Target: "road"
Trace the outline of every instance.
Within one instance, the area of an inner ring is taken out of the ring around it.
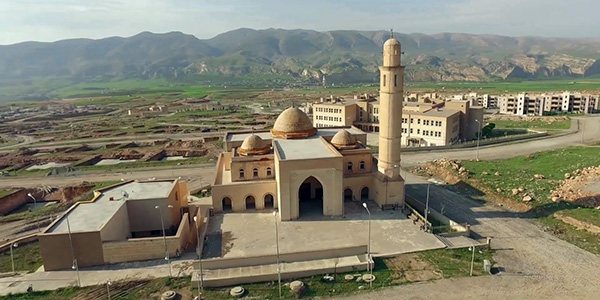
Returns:
[[[541,139],[531,140],[523,142],[486,146],[479,149],[479,155],[482,160],[489,160],[504,159],[522,155],[527,155],[537,152],[550,150],[567,147],[572,145],[581,144],[582,140],[586,143],[590,143],[600,141],[600,116],[588,117],[574,118],[572,121],[572,127],[578,128],[577,121],[581,122],[580,130],[571,134],[564,135]],[[477,150],[476,148],[469,148],[444,151],[412,152],[407,152],[402,155],[402,166],[410,166],[419,165],[425,162],[437,159],[444,158],[462,160],[475,159]]]
[[[472,230],[479,235],[493,237],[491,245],[497,251],[494,257],[497,266],[504,269],[499,275],[475,278],[447,279],[431,282],[401,286],[370,293],[343,298],[348,300],[393,299],[547,299],[599,299],[600,291],[600,257],[561,240],[543,230],[535,220],[529,218],[526,214],[509,212],[500,207],[478,203],[441,187],[431,186],[430,205],[439,212],[444,205],[444,210],[449,217],[460,222],[467,222],[472,225]],[[427,180],[407,173],[407,194],[419,199],[425,199]]]

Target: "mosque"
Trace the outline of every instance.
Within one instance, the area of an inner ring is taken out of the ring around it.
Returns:
[[[311,119],[298,108],[289,108],[281,113],[270,131],[231,132],[226,134],[224,142],[225,152],[219,156],[215,178],[212,188],[212,199],[215,212],[243,212],[249,210],[278,209],[281,221],[295,220],[316,213],[326,216],[344,216],[344,201],[374,201],[382,208],[404,204],[404,180],[400,175],[400,164],[404,68],[401,64],[401,44],[392,37],[383,45],[383,64],[380,68],[380,125],[378,158],[373,157],[371,150],[366,145],[366,134],[355,127],[340,127],[314,128]]]

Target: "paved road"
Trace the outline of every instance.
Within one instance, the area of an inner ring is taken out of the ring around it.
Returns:
[[[600,116],[576,118],[572,120],[572,127],[579,128],[580,130],[571,134],[563,135],[554,137],[507,144],[495,145],[481,147],[479,151],[480,160],[491,160],[502,159],[544,151],[567,147],[572,145],[581,144],[582,140],[587,143],[600,141]],[[402,166],[412,166],[436,159],[445,158],[462,160],[475,159],[477,150],[473,148],[444,151],[416,152],[410,152],[402,154]],[[581,122],[581,126],[576,125],[578,121]]]
[[[343,298],[351,300],[392,299],[600,299],[600,256],[594,255],[545,232],[536,221],[529,218],[526,214],[509,212],[500,207],[480,204],[441,187],[431,186],[430,205],[439,212],[444,205],[444,210],[449,217],[458,221],[471,223],[474,232],[483,236],[493,236],[492,247],[498,251],[494,256],[498,266],[505,269],[500,275],[476,278],[448,279],[432,282],[395,287],[365,295],[359,295]],[[407,194],[419,199],[425,199],[427,181],[424,179],[407,173]]]

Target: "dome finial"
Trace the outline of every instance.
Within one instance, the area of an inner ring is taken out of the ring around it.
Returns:
[[[393,29],[394,28],[390,29],[390,38],[393,38]]]

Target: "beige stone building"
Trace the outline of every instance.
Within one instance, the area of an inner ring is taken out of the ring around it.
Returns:
[[[188,191],[185,183],[177,180],[164,180],[160,181],[129,181],[96,191],[93,200],[78,202],[52,223],[39,235],[39,239],[44,267],[46,271],[70,269],[75,265],[83,267],[142,260],[162,259],[168,254],[172,258],[183,252],[190,246],[195,244],[196,234],[192,216],[198,216],[202,220],[203,213],[194,207],[188,207]],[[165,239],[162,231],[164,223]]]
[[[298,108],[290,108],[281,113],[271,131],[236,132],[227,134],[224,143],[225,151],[218,159],[215,180],[212,187],[213,208],[217,212],[238,212],[276,208],[280,219],[284,221],[297,219],[314,214],[329,216],[344,216],[344,201],[362,201],[373,200],[381,207],[404,204],[404,181],[400,175],[401,126],[404,70],[400,63],[400,43],[392,38],[384,44],[384,62],[381,68],[379,115],[380,137],[379,160],[375,159],[366,145],[366,134],[345,121],[357,112],[352,108],[342,105],[322,106],[321,116],[327,116],[327,120],[317,119],[322,126],[315,128],[309,117]],[[335,115],[338,119],[328,119]]]
[[[417,100],[418,94],[404,100],[401,120],[402,136],[401,141],[402,145],[410,147],[419,146],[441,146],[450,145],[462,141],[475,140],[479,124],[474,120],[482,121],[484,113],[483,107],[472,105],[473,100],[462,100],[434,101],[424,98]],[[332,99],[316,103],[312,105],[313,117],[313,124],[318,127],[354,126],[362,130],[372,132],[380,132],[380,113],[381,105],[380,100],[373,97],[362,97],[358,99]]]

